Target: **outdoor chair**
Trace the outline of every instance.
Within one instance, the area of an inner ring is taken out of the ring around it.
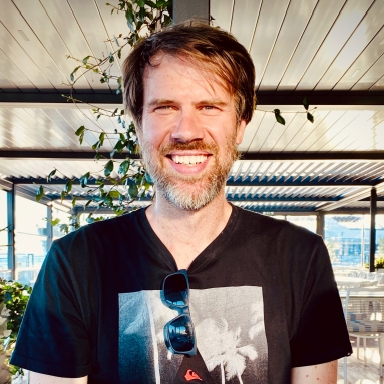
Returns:
[[[373,339],[378,340],[379,352],[379,371],[380,377],[383,377],[383,373],[382,366],[383,362],[384,340],[384,298],[350,298],[349,299],[346,318],[349,335],[356,338],[357,358],[359,358],[360,350],[360,340],[363,339],[364,359],[364,363],[366,366],[366,339]]]

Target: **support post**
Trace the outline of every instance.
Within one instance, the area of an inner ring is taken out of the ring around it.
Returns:
[[[46,253],[48,252],[51,246],[53,238],[53,227],[51,223],[52,219],[52,207],[51,205],[47,205],[47,246]]]
[[[197,18],[201,21],[209,24],[210,18],[210,0],[173,0],[172,15],[172,19],[174,24],[176,24],[187,20],[191,18]]]
[[[11,279],[15,281],[16,273],[15,269],[16,265],[15,244],[15,201],[16,193],[15,189],[17,189],[13,183],[11,190],[7,193],[7,214],[8,236],[8,267],[11,271]]]
[[[325,232],[325,216],[324,212],[319,212],[318,216],[317,217],[317,227],[316,231],[318,235],[320,235],[324,240]]]
[[[369,271],[374,273],[375,269],[375,258],[376,238],[375,217],[377,209],[377,195],[376,188],[371,188],[370,209],[370,254]]]

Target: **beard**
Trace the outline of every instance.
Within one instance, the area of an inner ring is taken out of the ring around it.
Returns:
[[[161,145],[157,151],[147,143],[143,143],[141,148],[142,158],[146,168],[156,188],[156,192],[161,193],[168,202],[180,209],[191,211],[199,210],[209,204],[214,198],[220,194],[224,187],[233,164],[239,157],[236,144],[236,135],[228,138],[226,146],[221,152],[217,145],[209,144],[199,141],[195,141],[187,143],[171,143]],[[198,150],[205,151],[211,154],[210,162],[214,160],[213,164],[209,164],[209,170],[205,170],[201,175],[182,175],[173,170],[168,170],[164,165],[163,160],[165,156],[175,150]]]

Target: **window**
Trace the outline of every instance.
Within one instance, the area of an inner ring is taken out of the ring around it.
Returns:
[[[8,236],[8,232],[7,228],[8,222],[7,218],[8,214],[7,209],[7,192],[0,190],[0,278],[3,278],[7,280],[11,280],[11,273],[9,272],[8,257],[8,242],[9,244]]]
[[[24,198],[16,195],[15,208],[15,253],[16,257],[15,280],[25,284],[33,284],[44,260],[50,244],[50,236],[48,224],[46,220],[48,213],[48,207],[39,203]]]
[[[333,265],[352,266],[362,266],[369,262],[370,242],[370,215],[357,214],[325,215],[325,242],[328,248]],[[380,238],[384,238],[384,215],[376,215],[376,254],[380,243]]]
[[[316,216],[314,215],[292,216],[286,215],[286,220],[294,224],[305,228],[315,233],[316,233],[317,227],[317,223]]]

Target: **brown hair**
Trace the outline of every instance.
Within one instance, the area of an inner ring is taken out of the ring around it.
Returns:
[[[149,66],[157,66],[150,61],[156,54],[161,53],[176,56],[182,56],[193,60],[204,69],[221,79],[225,88],[234,95],[235,99],[238,120],[243,119],[248,123],[251,119],[254,111],[256,101],[255,90],[255,70],[253,62],[247,50],[230,34],[222,30],[192,20],[169,27],[138,42],[124,62],[123,69],[123,93],[125,110],[129,113],[137,125],[141,125],[143,102],[143,79],[145,68]]]

